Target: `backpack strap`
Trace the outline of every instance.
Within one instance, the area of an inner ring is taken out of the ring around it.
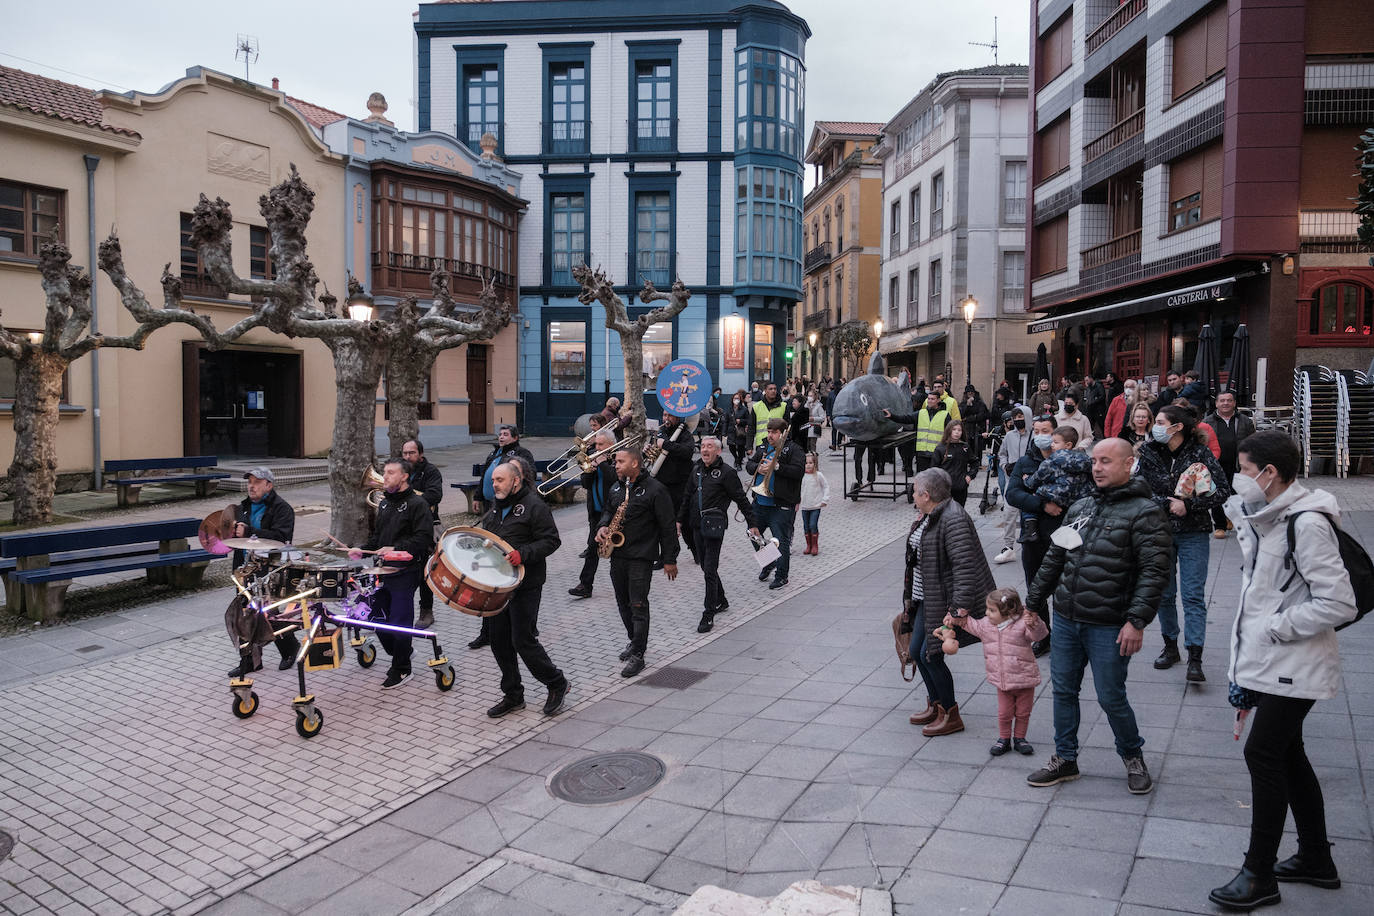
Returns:
[[[1295,578],[1299,577],[1300,573],[1297,568],[1294,554],[1296,543],[1295,529],[1297,518],[1303,514],[1319,514],[1326,518],[1331,525],[1333,529],[1339,529],[1338,523],[1329,514],[1320,510],[1301,510],[1291,513],[1287,518],[1287,548],[1284,560],[1284,569],[1292,569],[1291,573],[1280,589],[1281,593],[1286,592]]]

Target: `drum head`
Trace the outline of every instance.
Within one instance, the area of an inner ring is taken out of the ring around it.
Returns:
[[[489,589],[509,589],[519,584],[521,575],[505,558],[506,551],[494,543],[487,546],[487,542],[492,539],[470,530],[451,530],[442,537],[440,547],[449,565],[464,576]]]

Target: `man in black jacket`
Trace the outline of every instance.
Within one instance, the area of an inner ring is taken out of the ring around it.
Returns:
[[[534,458],[531,452],[519,444],[519,433],[514,425],[504,425],[498,428],[497,444],[482,466],[482,497],[473,505],[474,511],[485,513],[491,501],[495,498],[492,476],[496,467],[515,458],[523,458],[534,467]],[[476,638],[468,643],[468,648],[474,650],[490,645],[489,628],[484,617],[479,634]]]
[[[1235,394],[1228,390],[1223,390],[1216,395],[1215,410],[1206,416],[1205,421],[1213,430],[1216,435],[1221,451],[1219,463],[1225,473],[1228,486],[1234,492],[1232,485],[1238,464],[1238,444],[1256,431],[1253,420],[1237,411],[1237,400]],[[1230,525],[1223,509],[1217,508],[1212,510],[1214,537],[1224,538]]]
[[[382,577],[378,604],[390,626],[412,628],[414,623],[414,593],[420,582],[421,572],[434,547],[432,514],[424,498],[409,487],[410,469],[409,463],[400,458],[386,461],[383,474],[385,495],[379,507],[372,533],[361,549],[380,552],[403,551],[412,555],[408,561],[387,561],[388,566],[400,568],[395,573]],[[381,689],[395,688],[411,676],[411,635],[378,630],[378,639],[392,660]],[[349,553],[350,559],[361,559],[362,551],[355,549]]]
[[[1023,574],[1028,585],[1033,581],[1050,546],[1050,538],[1059,526],[1066,508],[1026,489],[1024,482],[1033,475],[1042,461],[1051,454],[1050,438],[1058,424],[1054,416],[1046,414],[1036,418],[1032,425],[1031,442],[1025,455],[1018,459],[1008,473],[1005,495],[1006,502],[1021,512],[1021,537]],[[1050,636],[1033,643],[1035,657],[1041,657],[1050,650]],[[1048,627],[1051,623],[1048,611],[1042,611],[1040,615]]]
[[[753,478],[753,486],[761,486],[771,469],[770,496],[754,495],[754,510],[760,529],[765,525],[778,540],[779,559],[761,570],[758,581],[765,581],[772,572],[774,577],[769,589],[779,589],[787,584],[790,567],[790,549],[797,506],[800,501],[801,483],[805,473],[805,454],[802,448],[786,438],[788,423],[784,418],[769,419],[767,437],[746,462],[746,469]]]
[[[256,467],[245,473],[249,495],[240,502],[235,512],[234,538],[254,537],[286,543],[292,542],[294,532],[294,511],[292,506],[275,492],[273,471],[265,467]],[[242,677],[262,668],[261,649],[268,641],[274,641],[281,654],[280,670],[285,670],[293,665],[299,650],[299,642],[292,631],[273,638],[271,625],[263,615],[256,611],[248,611],[246,599],[237,594],[226,610],[225,621],[228,634],[240,654],[240,664],[229,672],[230,677]],[[232,565],[234,569],[243,566],[247,552],[235,550],[233,554]],[[247,650],[240,648],[244,642],[250,643]]]
[[[731,503],[738,505],[751,535],[759,536],[757,524],[737,474],[725,468],[720,456],[722,447],[718,438],[707,436],[701,441],[701,460],[694,466],[677,519],[679,532],[689,530],[693,532],[698,548],[705,581],[704,611],[698,627],[698,633],[709,632],[713,626],[714,615],[729,607],[718,572],[719,559]],[[715,515],[719,522],[719,536],[708,536],[702,525],[702,512]]]
[[[433,518],[434,534],[437,543],[439,532],[439,505],[443,496],[443,481],[441,472],[425,458],[423,445],[417,438],[404,443],[401,454],[403,459],[411,463],[409,482],[410,488],[421,495],[429,507]],[[420,589],[418,628],[427,629],[433,626],[433,593],[428,587]]]
[[[1100,493],[1078,500],[1067,513],[1062,531],[1082,537],[1077,547],[1052,546],[1027,592],[1026,607],[1038,613],[1045,609],[1051,592],[1054,599],[1051,662],[1056,750],[1046,766],[1027,777],[1028,785],[1042,787],[1078,779],[1079,694],[1084,670],[1091,663],[1097,697],[1113,731],[1117,751],[1126,765],[1128,790],[1133,794],[1147,794],[1154,786],[1141,752],[1144,744],[1126,694],[1128,661],[1143,645],[1143,630],[1156,615],[1172,562],[1172,542],[1169,523],[1144,480],[1130,476],[1135,453],[1125,440],[1113,438],[1101,441],[1093,450],[1093,477]]]
[[[632,677],[643,670],[650,621],[649,594],[654,563],[661,559],[665,574],[671,582],[677,575],[676,561],[679,548],[671,500],[666,489],[647,472],[643,465],[642,452],[630,447],[615,453],[617,479],[602,515],[596,538],[598,545],[610,538],[610,526],[622,504],[626,506],[619,530],[625,541],[611,555],[611,577],[619,612],[630,640],[620,658],[627,663],[621,673],[622,677]]]
[[[599,566],[599,556],[595,537],[600,525],[601,516],[609,500],[610,492],[617,480],[614,462],[610,449],[617,441],[614,432],[602,430],[596,434],[593,452],[607,452],[600,457],[592,471],[581,475],[581,485],[586,495],[586,508],[589,528],[583,566],[579,578],[579,583],[568,591],[575,598],[586,598],[592,595],[595,576]]]
[[[665,413],[659,432],[659,440],[662,447],[664,459],[654,478],[666,488],[671,498],[675,518],[680,510],[688,480],[692,473],[695,445],[691,432],[684,426],[684,419]],[[693,560],[699,563],[696,544],[690,531],[684,532],[684,541],[693,555]]]
[[[502,675],[500,685],[503,697],[487,714],[494,718],[525,707],[524,694],[517,658],[522,661],[533,676],[548,688],[548,696],[542,712],[547,716],[554,715],[561,707],[568,688],[567,678],[552,662],[537,638],[537,621],[543,586],[546,580],[547,558],[561,546],[561,539],[550,509],[535,491],[531,482],[523,479],[523,469],[518,461],[498,465],[493,476],[495,493],[494,504],[481,521],[480,526],[504,539],[512,548],[505,559],[514,567],[524,566],[524,577],[503,611],[488,618],[492,651]]]

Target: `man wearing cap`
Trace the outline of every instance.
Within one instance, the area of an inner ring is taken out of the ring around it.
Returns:
[[[403,443],[401,457],[412,465],[408,483],[411,489],[420,494],[428,505],[433,519],[434,537],[437,544],[440,532],[439,504],[443,496],[443,481],[441,471],[424,457],[424,446],[417,438]],[[429,629],[434,625],[433,608],[434,594],[427,586],[419,589],[419,603],[420,613],[415,625],[420,629]]]
[[[291,542],[294,534],[294,509],[274,491],[274,475],[269,468],[260,466],[251,469],[243,476],[248,482],[248,495],[235,509],[235,523],[232,536],[238,538],[253,537],[285,543]],[[240,649],[240,665],[230,671],[230,677],[242,677],[261,668],[261,647],[271,640],[271,628],[257,611],[247,612],[244,600],[240,594],[230,604],[225,614],[226,629],[235,646],[240,648],[245,641],[250,643],[248,650]],[[299,644],[293,632],[273,639],[282,655],[279,667],[282,671],[292,666],[299,649]],[[235,550],[231,565],[236,569],[245,562],[246,552]]]

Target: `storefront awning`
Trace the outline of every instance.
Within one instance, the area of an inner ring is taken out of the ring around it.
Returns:
[[[1233,296],[1236,281],[1253,274],[1247,273],[1206,282],[1184,288],[1030,322],[1026,325],[1028,334],[1033,334],[1086,324],[1096,324],[1144,314],[1207,304]]]
[[[919,331],[910,331],[903,334],[889,336],[879,340],[879,352],[885,355],[893,353],[914,350],[943,339],[947,336],[947,332],[939,331],[922,335]]]

